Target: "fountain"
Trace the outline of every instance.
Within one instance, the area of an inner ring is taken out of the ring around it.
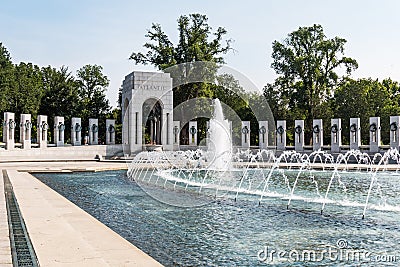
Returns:
[[[186,192],[197,192],[217,198],[226,198],[250,200],[258,200],[259,205],[272,199],[283,204],[289,209],[295,200],[297,208],[299,200],[305,203],[313,203],[316,210],[318,204],[321,215],[331,205],[356,208],[360,209],[360,216],[365,217],[367,210],[377,210],[400,211],[400,202],[396,197],[398,192],[392,192],[398,187],[397,178],[400,167],[400,153],[395,149],[391,149],[382,154],[377,153],[372,156],[355,150],[340,154],[335,158],[329,153],[320,150],[307,154],[291,151],[285,151],[278,156],[272,150],[244,151],[239,150],[231,156],[227,153],[226,143],[219,141],[219,146],[213,146],[211,153],[217,156],[209,163],[210,154],[204,150],[189,151],[143,152],[137,155],[129,167],[128,176],[139,184],[145,183]],[[226,130],[216,120],[211,123],[219,126],[211,129]],[[227,165],[228,157],[222,155],[228,155],[231,162]],[[211,138],[221,137],[215,135],[211,133]],[[396,164],[390,164],[393,160]]]
[[[208,151],[208,158],[207,158],[210,163],[209,167],[210,169],[221,170],[221,171],[229,169],[231,164],[232,150],[232,145],[230,129],[228,120],[225,120],[223,113],[222,107],[219,99],[214,99],[214,110],[213,117],[210,121],[209,134],[210,137],[207,143]]]
[[[128,171],[128,176],[142,186],[155,185],[169,189],[211,196],[210,200],[217,198],[231,198],[236,201],[241,198],[248,200],[255,199],[259,206],[272,199],[276,202],[284,204],[287,209],[292,208],[294,200],[299,207],[298,202],[312,203],[321,214],[325,214],[327,206],[333,205],[345,207],[358,208],[364,219],[368,210],[381,210],[400,211],[400,202],[396,197],[397,193],[393,194],[393,190],[398,187],[397,182],[393,177],[397,175],[400,167],[400,155],[397,149],[392,148],[384,153],[376,153],[372,155],[356,150],[350,150],[343,154],[334,155],[322,150],[318,150],[309,154],[296,151],[284,151],[279,154],[272,150],[265,149],[255,150],[246,149],[233,152],[229,122],[225,120],[220,101],[215,98],[213,116],[209,124],[209,138],[207,142],[207,151],[202,150],[149,152],[141,152],[133,160]],[[174,205],[191,206],[203,205],[205,201],[187,204],[188,200],[192,201],[192,198],[184,198],[174,202],[165,195],[157,196],[158,200]]]

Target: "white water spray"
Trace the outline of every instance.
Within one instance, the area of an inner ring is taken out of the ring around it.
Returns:
[[[209,168],[217,170],[226,170],[230,169],[231,165],[232,157],[232,146],[230,126],[228,120],[225,120],[223,113],[222,107],[219,99],[214,99],[214,112],[213,117],[210,121],[209,135],[208,148],[208,159],[210,162]]]

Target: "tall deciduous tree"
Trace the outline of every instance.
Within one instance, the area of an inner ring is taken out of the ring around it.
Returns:
[[[118,144],[122,144],[122,112],[120,108],[118,107],[113,109],[108,113],[107,118],[108,119],[114,119],[115,121],[115,142]]]
[[[184,83],[184,81],[196,80],[196,77],[207,75],[210,80],[215,79],[216,69],[216,64],[220,64],[224,63],[223,55],[227,53],[232,49],[231,44],[232,40],[224,38],[227,32],[222,26],[213,32],[206,16],[199,14],[191,14],[188,16],[180,16],[178,20],[178,25],[179,39],[176,45],[171,42],[168,36],[162,29],[160,24],[153,24],[151,28],[145,36],[150,40],[143,45],[147,49],[147,53],[136,52],[132,53],[130,57],[136,64],[150,64],[161,70],[167,69],[178,64],[189,63],[203,61],[210,63],[206,65],[197,64],[190,64],[170,70],[175,83]],[[175,106],[189,99],[197,97],[212,97],[212,87],[206,83],[193,83],[179,86],[174,89],[174,104]],[[205,69],[208,73],[204,73]]]
[[[382,83],[377,80],[373,80],[369,78],[356,80],[349,79],[337,89],[331,104],[336,117],[342,118],[343,124],[342,122],[343,133],[349,133],[349,127],[348,123],[351,117],[360,118],[362,132],[361,133],[362,141],[365,145],[369,143],[369,117],[381,117],[382,139],[384,143],[389,144],[389,117],[392,115],[396,115],[400,113],[399,100],[399,85],[389,79],[383,80]],[[343,136],[345,142],[348,142],[349,138],[348,134]]]
[[[51,117],[58,116],[63,116],[67,119],[71,118],[77,110],[79,105],[78,90],[78,84],[72,74],[67,67],[63,66],[58,70],[49,66],[42,69],[43,77],[43,81],[44,95],[41,102],[40,111],[41,113],[46,114]]]
[[[8,96],[9,102],[12,109],[16,114],[27,113],[36,116],[38,112],[40,104],[41,99],[43,95],[43,85],[42,74],[40,68],[36,65],[29,63],[25,63],[21,62],[20,64],[15,66],[14,73],[15,77],[14,86],[12,90]]]
[[[77,73],[78,91],[81,107],[81,115],[86,118],[92,116],[96,117],[100,114],[105,114],[110,110],[109,103],[106,97],[105,93],[109,84],[109,80],[107,76],[102,73],[102,67],[97,65],[87,65],[79,69]]]
[[[170,73],[174,83],[174,97],[173,102],[175,107],[189,99],[206,97],[211,99],[214,95],[213,89],[216,87],[210,83],[215,82],[218,65],[224,63],[223,55],[227,53],[232,49],[231,44],[232,40],[224,38],[227,32],[223,27],[218,27],[215,32],[208,23],[208,19],[205,15],[197,14],[191,14],[187,16],[183,15],[178,18],[178,30],[179,38],[177,44],[173,44],[169,37],[162,29],[161,24],[152,24],[151,30],[148,30],[146,36],[150,40],[143,45],[148,51],[144,53],[138,52],[133,52],[129,58],[137,64],[150,64],[161,70],[164,70]],[[199,133],[205,133],[205,120],[199,119]],[[183,118],[185,110],[175,110],[175,113],[180,113]],[[204,105],[199,104],[195,109],[205,109]],[[203,64],[199,62],[208,62]]]
[[[39,110],[40,113],[48,116],[49,125],[53,125],[54,116],[63,116],[68,129],[69,129],[72,116],[77,116],[77,113],[79,105],[78,90],[78,85],[72,74],[67,67],[63,66],[58,70],[50,66],[42,68],[43,82],[43,87],[44,93],[41,102]],[[70,131],[65,131],[65,141],[70,137]]]
[[[15,77],[14,76],[14,66],[12,63],[10,54],[6,48],[1,42],[0,44],[0,112],[2,112],[6,111],[11,107],[9,102],[8,101],[8,96],[14,86]]]
[[[109,84],[109,80],[107,76],[102,73],[103,69],[101,66],[95,65],[86,65],[77,71],[78,92],[79,98],[79,106],[77,107],[82,118],[82,124],[87,128],[89,118],[99,118],[99,125],[100,129],[105,129],[104,121],[106,116],[110,109],[110,105],[105,93]],[[104,132],[100,132],[100,139],[105,140]]]
[[[321,25],[314,25],[310,27],[301,27],[297,30],[289,34],[287,38],[282,42],[274,41],[272,46],[273,50],[272,56],[273,60],[271,66],[278,75],[278,76],[273,84],[268,84],[264,89],[266,97],[274,103],[272,109],[278,115],[284,115],[288,112],[295,116],[299,116],[306,120],[306,131],[309,133],[312,126],[312,119],[324,117],[327,108],[326,103],[343,77],[350,75],[352,71],[358,67],[356,60],[344,56],[344,47],[346,40],[339,37],[335,37],[331,39],[327,38],[324,33]],[[345,72],[342,75],[338,72],[340,67],[344,67]],[[308,140],[312,138],[308,133]]]

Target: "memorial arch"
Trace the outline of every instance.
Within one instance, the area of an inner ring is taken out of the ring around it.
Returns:
[[[123,141],[125,153],[131,154],[150,149],[152,150],[159,148],[165,150],[173,150],[173,102],[172,79],[168,73],[143,72],[135,71],[125,77],[122,86],[122,105],[123,131]]]

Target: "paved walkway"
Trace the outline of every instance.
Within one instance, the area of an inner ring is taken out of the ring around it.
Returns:
[[[74,170],[83,171],[87,170],[92,171],[115,169],[126,169],[126,163],[94,162],[53,162],[31,163],[0,163],[0,169],[6,169],[11,182],[23,217],[37,256],[41,266],[116,266],[163,266],[156,261],[93,217],[44,184],[27,172],[21,172],[17,170],[46,171],[67,171]],[[12,267],[8,233],[8,228],[3,188],[3,179],[0,179],[0,266]]]
[[[98,161],[92,160],[90,161],[54,161],[24,162],[0,162],[0,169],[15,170],[31,172],[60,172],[83,171],[95,171],[116,170],[127,169],[128,165],[123,161],[114,162],[110,161]]]

